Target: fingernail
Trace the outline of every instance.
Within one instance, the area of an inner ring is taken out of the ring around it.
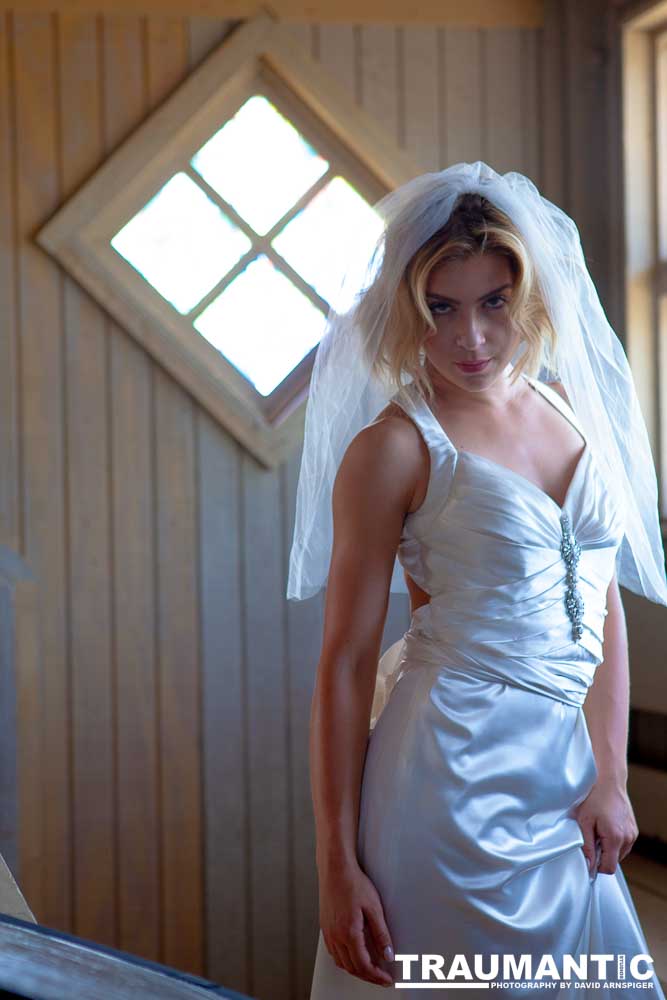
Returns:
[[[387,961],[393,961],[394,957],[394,953],[392,947],[389,945],[387,945],[384,950],[384,956]]]

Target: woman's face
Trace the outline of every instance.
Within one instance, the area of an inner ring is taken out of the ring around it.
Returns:
[[[464,390],[477,391],[488,389],[504,372],[520,342],[520,333],[511,325],[507,305],[512,295],[513,277],[508,258],[494,253],[487,253],[457,261],[449,261],[433,269],[427,282],[426,299],[437,330],[428,333],[424,345],[425,354],[431,368],[444,379]],[[474,362],[486,362],[480,366],[473,367]]]

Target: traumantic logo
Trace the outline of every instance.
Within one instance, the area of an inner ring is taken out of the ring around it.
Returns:
[[[446,969],[445,956],[436,954],[399,954],[394,959],[402,968],[402,977],[394,982],[397,989],[419,986],[432,989],[477,988],[502,989],[519,987],[529,989],[554,990],[566,988],[573,989],[654,989],[653,974],[653,960],[650,955],[602,954],[558,955],[559,962],[550,954],[540,956],[538,962],[532,954],[519,955],[491,953],[474,955],[472,969],[465,955],[456,954]]]

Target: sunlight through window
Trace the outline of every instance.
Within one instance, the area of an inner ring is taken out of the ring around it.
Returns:
[[[259,235],[265,234],[326,171],[329,165],[304,139],[283,115],[264,96],[254,95],[239,110],[202,148],[192,159],[192,166],[214,190],[234,208]]]
[[[355,258],[364,260],[382,231],[382,219],[343,177],[337,176],[320,191],[294,218],[272,242],[273,248],[326,300],[340,311],[350,304],[341,302],[341,284],[346,274],[353,279],[352,286],[363,277],[363,273],[355,274],[352,266]],[[364,254],[358,255],[358,247],[364,247]]]
[[[266,256],[261,255],[249,264],[201,314],[193,324],[235,367],[247,377],[262,395],[267,396],[321,339],[326,321],[325,315],[285,277]]]
[[[248,237],[225,216],[219,207],[184,173],[178,173],[167,182],[153,199],[112,238],[111,245],[122,256],[168,301],[182,314],[189,312],[219,281],[252,245]]]

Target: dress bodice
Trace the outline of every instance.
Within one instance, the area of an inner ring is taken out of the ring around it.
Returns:
[[[402,652],[403,667],[431,659],[482,676],[501,677],[580,706],[601,660],[607,593],[624,530],[624,514],[607,491],[586,437],[573,410],[552,387],[524,375],[530,385],[575,426],[586,442],[562,506],[531,480],[492,460],[454,446],[428,404],[411,382],[407,387],[407,401],[393,397],[418,427],[430,452],[430,476],[423,505],[406,516],[397,554],[402,567],[432,599],[414,612]]]

